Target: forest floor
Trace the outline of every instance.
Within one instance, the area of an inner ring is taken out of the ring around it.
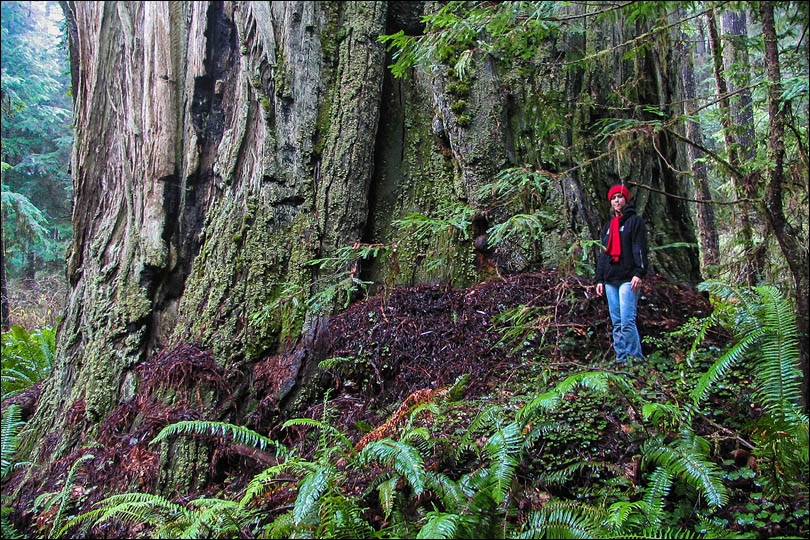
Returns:
[[[61,315],[67,288],[67,280],[63,275],[41,275],[34,279],[19,278],[9,279],[8,284],[9,306],[10,306],[9,319],[10,325],[19,326],[28,330],[32,330],[45,326],[56,326]]]
[[[689,350],[695,338],[688,321],[710,315],[713,306],[694,288],[677,285],[658,277],[646,278],[637,315],[647,361],[615,365],[611,344],[611,329],[605,298],[595,296],[594,286],[580,278],[547,271],[488,281],[467,289],[432,286],[405,287],[362,301],[330,319],[323,358],[336,358],[320,379],[329,393],[301,415],[315,419],[327,418],[358,448],[373,440],[396,435],[406,422],[428,428],[434,443],[432,457],[425,460],[426,469],[457,475],[468,470],[475,457],[453,448],[462,437],[481,448],[486,436],[468,429],[490,405],[512,415],[539,394],[548,391],[567,376],[586,371],[603,371],[627,375],[637,393],[654,402],[682,402],[697,378],[730,342],[730,336],[720,328],[710,330],[701,344],[695,367],[689,367]],[[608,483],[617,479],[630,491],[648,481],[639,449],[647,430],[628,396],[580,390],[569,395],[550,418],[559,428],[547,433],[523,455],[517,474],[521,511],[537,508],[553,497],[575,499],[609,491]],[[717,387],[695,422],[696,432],[713,444],[712,456],[724,471],[729,501],[711,517],[728,528],[759,537],[808,534],[806,498],[773,503],[764,500],[754,478],[757,464],[741,435],[760,413],[751,396],[750,381],[742,370]],[[201,418],[202,413],[192,407],[169,409],[141,397],[119,407],[99,428],[98,440],[103,446],[77,452],[55,463],[44,476],[52,480],[34,490],[22,488],[14,522],[30,531],[33,524],[32,501],[42,491],[58,490],[75,459],[92,451],[95,457],[74,479],[83,512],[101,497],[101,491],[81,493],[81,485],[105,486],[118,493],[134,487],[147,492],[159,477],[160,457],[148,443],[163,426],[174,421]],[[274,405],[267,389],[279,385],[277,356],[254,365],[252,391],[259,394],[259,407],[241,419],[243,424],[310,458],[317,452],[317,431],[300,425],[285,429],[262,411]],[[273,461],[234,444],[213,441],[208,484],[185,495],[182,500],[205,496],[233,497],[242,493],[249,480]],[[232,379],[212,362],[207,353],[187,344],[154,359],[148,370],[181,387],[193,379],[220,388],[223,396],[234,394]],[[668,498],[672,525],[683,525],[708,511],[697,496],[675,488]],[[265,501],[269,519],[295,502],[295,484],[274,490]],[[583,463],[608,464],[596,473],[580,466],[563,482],[552,474]],[[94,532],[106,538],[138,532],[110,524]],[[359,494],[368,488],[368,478],[352,477],[350,490]],[[409,418],[419,403],[440,402],[440,407]],[[68,414],[80,432],[82,404],[77,402]],[[462,394],[450,397],[446,391],[466,375]],[[371,507],[369,522],[383,524],[383,511]],[[8,493],[21,479],[19,474],[3,488]],[[50,518],[39,514],[40,526]],[[36,400],[36,388],[27,397]]]

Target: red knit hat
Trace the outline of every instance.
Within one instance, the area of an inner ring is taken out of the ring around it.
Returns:
[[[609,202],[615,194],[619,193],[623,194],[626,200],[629,201],[630,199],[630,195],[629,191],[625,186],[621,185],[615,185],[610,188],[608,195]]]

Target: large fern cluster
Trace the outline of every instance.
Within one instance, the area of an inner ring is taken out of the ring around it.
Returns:
[[[45,327],[29,332],[19,326],[12,326],[9,331],[2,334],[2,383],[2,401],[23,391],[43,379],[50,373],[56,347],[56,332],[55,328]]]
[[[799,365],[798,329],[793,307],[777,288],[770,286],[747,288],[736,287],[720,282],[705,282],[698,287],[712,293],[716,306],[713,315],[704,322],[702,332],[715,323],[722,324],[734,332],[735,342],[707,371],[699,380],[691,394],[692,402],[687,412],[695,410],[711,391],[715,384],[729,373],[732,368],[743,363],[751,369],[755,388],[754,397],[764,411],[753,432],[760,475],[765,491],[772,497],[791,495],[797,490],[806,498],[808,494],[807,482],[810,478],[810,455],[808,451],[808,417],[799,407],[802,374]]]

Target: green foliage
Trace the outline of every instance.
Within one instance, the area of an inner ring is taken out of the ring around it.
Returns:
[[[446,62],[453,65],[454,73],[459,79],[465,80],[473,54],[478,51],[511,61],[524,61],[531,58],[542,41],[555,35],[558,27],[554,15],[560,7],[556,2],[500,2],[496,3],[451,1],[445,4],[436,12],[425,15],[422,20],[427,25],[424,34],[417,36],[406,36],[402,30],[396,34],[380,36],[379,41],[388,44],[393,53],[394,64],[389,66],[395,77],[404,77],[410,68],[430,68],[439,63]]]
[[[477,192],[477,197],[488,202],[494,206],[512,205],[517,202],[524,213],[529,213],[532,207],[543,202],[543,194],[552,187],[552,178],[547,172],[533,170],[525,167],[515,167],[501,170],[494,178],[492,182],[481,186]]]
[[[0,429],[0,451],[2,468],[0,470],[0,479],[5,479],[6,475],[15,468],[26,464],[14,463],[14,455],[21,441],[21,430],[25,426],[25,422],[21,420],[21,410],[19,406],[15,404],[11,404],[3,410],[2,419],[2,426]]]
[[[774,286],[761,286],[749,290],[718,282],[706,282],[699,286],[700,290],[709,291],[716,299],[724,304],[717,313],[725,324],[736,333],[736,343],[701,377],[692,394],[693,403],[697,404],[705,398],[708,388],[725,375],[736,364],[742,361],[748,353],[754,353],[753,372],[756,388],[756,397],[772,416],[794,418],[800,394],[801,373],[799,367],[798,332],[794,312],[790,304]],[[716,317],[707,320],[705,324],[710,325],[716,321]]]
[[[604,529],[601,525],[604,513],[595,508],[582,505],[563,502],[565,503],[548,504],[538,511],[533,512],[529,517],[527,529],[521,533],[519,538],[535,538],[541,536],[545,538],[593,538],[604,537]]]
[[[12,326],[8,332],[3,333],[1,337],[2,363],[2,401],[21,392],[47,377],[51,370],[56,347],[56,328],[45,327],[29,332],[18,326]]]
[[[192,500],[186,505],[176,504],[159,495],[139,493],[125,493],[111,496],[97,503],[98,508],[82,514],[72,519],[61,529],[60,534],[75,526],[85,529],[89,526],[96,526],[114,518],[130,524],[145,524],[153,528],[151,535],[155,538],[231,538],[242,535],[256,518],[256,514],[236,502],[213,498],[201,498]]]
[[[287,449],[275,441],[254,431],[244,427],[222,422],[196,420],[176,422],[165,427],[150,441],[153,444],[178,435],[203,435],[229,437],[234,443],[256,448],[260,450],[265,450],[269,447],[275,449],[277,457]]]
[[[70,522],[65,523],[66,514],[70,509],[70,505],[72,501],[73,489],[73,478],[81,466],[84,462],[95,458],[94,454],[85,454],[75,460],[68,472],[65,478],[62,489],[59,491],[42,493],[34,500],[33,511],[36,512],[41,506],[43,514],[50,508],[56,505],[56,512],[52,521],[47,525],[46,536],[52,538],[60,538],[69,526]]]
[[[373,283],[359,279],[359,267],[360,261],[374,258],[384,261],[390,250],[390,246],[381,244],[366,244],[356,243],[351,246],[344,246],[338,249],[334,256],[310,260],[306,264],[317,268],[322,272],[323,278],[329,285],[323,288],[308,298],[307,305],[312,311],[317,312],[331,309],[333,305],[337,305],[342,309],[346,309],[353,298],[355,292],[359,290],[365,290]]]
[[[64,261],[64,252],[70,236],[70,223],[72,183],[68,170],[72,140],[71,121],[71,101],[68,95],[69,82],[66,48],[53,32],[56,26],[52,19],[46,25],[43,10],[44,3],[2,2],[2,206],[3,228],[9,274],[13,277],[24,273],[32,277],[33,272],[50,265],[51,269]]]
[[[502,223],[492,226],[488,231],[489,235],[488,242],[489,247],[494,247],[506,241],[511,240],[523,245],[541,237],[544,233],[545,225],[554,222],[554,216],[547,212],[538,211],[531,214],[516,214],[511,216]]]
[[[2,530],[3,537],[12,540],[21,540],[27,538],[27,537],[17,530],[15,526],[7,519],[7,515],[13,511],[11,507],[3,505],[0,509],[0,530]]]
[[[3,184],[0,193],[0,203],[3,209],[3,221],[10,229],[8,248],[12,253],[20,245],[30,242],[37,242],[43,244],[48,244],[47,231],[48,221],[40,209],[38,208],[24,195],[11,191]],[[6,163],[2,163],[5,171],[8,167]]]
[[[675,446],[667,445],[659,438],[652,438],[646,442],[641,451],[646,460],[653,462],[664,468],[667,475],[679,477],[696,489],[703,493],[708,505],[716,507],[725,505],[727,501],[726,490],[722,483],[722,475],[719,468],[708,460],[707,451],[681,444]],[[657,493],[661,490],[654,486],[653,491]],[[655,476],[653,482],[657,481]]]
[[[384,439],[368,444],[361,453],[359,459],[361,466],[374,462],[382,464],[393,470],[410,483],[415,497],[421,495],[425,489],[425,476],[424,461],[418,450],[409,444],[388,439]]]

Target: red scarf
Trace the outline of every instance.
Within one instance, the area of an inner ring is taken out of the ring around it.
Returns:
[[[619,217],[618,215],[611,218],[608,243],[605,252],[612,257],[614,263],[619,261],[619,258],[621,254],[621,244],[619,230]]]

